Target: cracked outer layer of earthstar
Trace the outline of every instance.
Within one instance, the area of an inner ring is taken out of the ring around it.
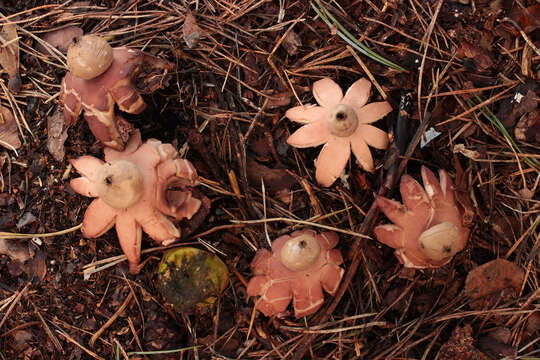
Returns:
[[[124,151],[117,151],[111,148],[105,148],[105,162],[92,156],[85,156],[72,160],[72,164],[82,176],[71,180],[70,184],[74,191],[85,196],[96,198],[89,206],[85,212],[82,229],[83,235],[88,238],[97,238],[115,226],[120,244],[129,262],[130,272],[135,274],[139,272],[142,231],[148,234],[151,238],[165,246],[174,242],[181,236],[181,231],[172,220],[191,219],[201,207],[201,200],[193,197],[191,189],[199,184],[197,172],[191,163],[187,160],[177,158],[177,152],[171,144],[164,144],[154,138],[142,143],[140,134],[137,130],[129,140]]]
[[[409,175],[404,175],[401,179],[400,188],[403,204],[380,196],[376,196],[376,202],[380,209],[393,223],[376,226],[374,232],[379,241],[395,249],[395,254],[398,259],[405,267],[414,268],[432,268],[439,267],[449,262],[455,254],[465,247],[470,231],[462,225],[462,216],[454,198],[454,184],[446,171],[439,170],[440,183],[428,168],[422,167],[421,172],[424,188]]]
[[[339,239],[337,234],[333,232],[323,232],[319,234],[311,230],[301,230],[277,238],[272,244],[272,250],[262,249],[258,251],[251,264],[252,271],[255,276],[249,281],[246,293],[250,296],[259,296],[255,303],[257,309],[267,316],[271,316],[285,311],[292,299],[295,314],[297,318],[315,313],[323,305],[324,299],[322,289],[334,296],[340,284],[344,271],[340,266],[343,262],[341,252],[334,248],[337,244]],[[285,253],[292,255],[283,262]]]
[[[62,81],[60,100],[64,107],[64,115],[68,126],[75,122],[84,109],[84,116],[94,136],[104,144],[117,150],[122,150],[133,129],[132,125],[115,112],[115,103],[121,111],[132,114],[140,114],[146,106],[141,94],[151,93],[166,85],[170,72],[173,68],[173,64],[169,62],[145,53],[139,50],[125,47],[111,48],[104,39],[94,35],[86,35],[72,43],[68,51],[68,65],[70,69]]]

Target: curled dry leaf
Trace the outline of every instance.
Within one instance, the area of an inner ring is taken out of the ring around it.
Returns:
[[[277,197],[282,201],[288,203],[290,200],[290,193],[292,186],[296,183],[296,179],[283,169],[273,169],[257,162],[250,157],[247,160],[247,172],[248,180],[251,184],[253,186],[260,190],[261,186],[261,180],[263,180],[265,187],[270,194]]]
[[[514,134],[517,140],[531,142],[540,142],[540,113],[537,108],[529,113],[521,117],[518,121],[516,125],[514,130]]]
[[[509,128],[515,125],[516,121],[523,115],[535,110],[538,106],[538,98],[540,95],[540,86],[537,82],[529,80],[518,86],[512,96],[501,101],[500,107],[497,116],[506,128]]]
[[[62,161],[65,155],[64,143],[67,138],[67,132],[68,128],[65,123],[65,119],[63,114],[57,110],[53,115],[48,117],[47,126],[47,133],[48,137],[47,142],[47,147],[49,152],[53,157],[57,161]]]
[[[522,269],[512,262],[502,259],[496,259],[480,266],[470,271],[467,277],[464,291],[470,300],[470,306],[474,309],[478,310],[491,308],[497,304],[502,303],[514,298],[518,295],[524,280],[524,273]]]
[[[6,23],[2,27],[0,34],[0,39],[1,43],[0,50],[0,64],[9,76],[8,88],[14,92],[18,92],[22,86],[19,71],[19,48],[17,31],[15,25]]]
[[[21,142],[18,133],[18,127],[15,119],[13,115],[11,110],[5,107],[0,106],[0,145],[1,145],[11,150],[21,148]]]
[[[293,56],[297,54],[298,53],[298,49],[302,44],[302,42],[300,36],[293,30],[291,30],[284,39],[282,45],[286,50],[289,55]]]
[[[26,242],[15,241],[8,239],[4,239],[0,238],[0,255],[5,255],[9,256],[12,260],[16,260],[23,264],[25,262],[34,256],[34,252],[27,246]]]
[[[190,49],[194,48],[197,44],[201,36],[201,30],[197,23],[196,19],[191,12],[187,12],[185,18],[182,30],[183,32],[183,37],[186,44]]]

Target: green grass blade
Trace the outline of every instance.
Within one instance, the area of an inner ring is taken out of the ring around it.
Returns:
[[[497,117],[487,106],[484,106],[479,109],[484,117],[489,120],[492,125],[499,130],[499,131],[508,141],[517,153],[523,154],[523,153],[517,144],[508,132],[507,130]],[[539,165],[537,161],[528,157],[523,158],[527,163],[533,167],[538,167]],[[472,107],[483,102],[483,101],[478,95],[474,94],[477,102],[476,104],[472,99],[468,102]]]
[[[313,0],[317,3],[317,7],[312,1],[310,4],[319,17],[331,28],[336,25],[338,29],[337,34],[346,42],[362,54],[384,65],[400,71],[407,71],[406,69],[386,59],[373,51],[356,38],[325,8],[319,0]]]

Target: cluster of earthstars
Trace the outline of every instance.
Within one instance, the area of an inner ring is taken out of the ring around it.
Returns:
[[[82,176],[71,180],[70,184],[74,191],[87,197],[96,197],[85,212],[82,228],[83,237],[97,238],[115,226],[119,242],[128,260],[131,274],[139,273],[142,232],[146,233],[154,240],[164,245],[174,243],[181,235],[181,229],[174,223],[184,219],[191,219],[201,207],[202,200],[193,196],[193,188],[199,184],[198,175],[193,165],[187,160],[178,158],[178,153],[173,146],[152,138],[143,143],[139,131],[115,112],[115,103],[121,111],[133,114],[141,114],[146,105],[140,94],[153,92],[166,82],[168,72],[174,67],[171,63],[137,50],[123,47],[113,48],[103,38],[93,35],[85,35],[75,40],[69,47],[67,54],[68,72],[62,82],[61,101],[64,107],[64,115],[68,126],[77,119],[82,111],[92,133],[105,145],[104,154],[105,161],[91,156],[83,156],[70,162]]]
[[[351,149],[356,158],[358,165],[367,171],[374,171],[374,162],[368,146],[386,150],[389,143],[388,134],[371,125],[393,110],[387,101],[367,104],[372,84],[366,79],[357,80],[344,95],[339,85],[330,79],[322,79],[313,84],[313,94],[319,106],[312,105],[298,106],[290,109],[285,113],[289,120],[305,124],[286,140],[290,145],[300,148],[324,145],[315,164],[316,169],[315,178],[321,186],[331,186],[344,170],[350,157]],[[426,166],[421,169],[424,188],[408,174],[402,177],[400,187],[403,204],[377,195],[376,202],[382,212],[394,223],[377,226],[374,231],[379,241],[395,249],[395,255],[405,267],[421,269],[439,267],[449,262],[455,254],[465,247],[469,232],[462,224],[461,213],[454,199],[454,186],[448,174],[444,170],[439,171],[440,181]],[[247,290],[249,296],[259,296],[255,307],[267,316],[283,313],[292,299],[296,318],[315,313],[322,306],[324,299],[322,289],[332,295],[338,290],[344,271],[340,266],[343,261],[340,251],[335,249],[339,237],[333,232],[316,233],[305,229],[277,239],[272,243],[272,251],[260,250],[251,265],[255,277],[250,280]]]
[[[174,221],[191,218],[200,208],[201,200],[193,196],[192,189],[198,185],[197,171],[189,161],[178,158],[174,146],[152,139],[143,143],[139,133],[115,111],[115,104],[124,112],[138,114],[146,108],[140,93],[149,93],[163,86],[172,64],[139,51],[126,48],[111,48],[103,38],[87,35],[74,42],[68,50],[68,72],[63,80],[61,99],[66,120],[71,123],[77,119],[82,110],[92,132],[105,146],[105,161],[89,156],[73,159],[72,164],[82,176],[71,181],[72,189],[85,196],[96,197],[85,213],[82,230],[84,237],[99,237],[115,225],[120,244],[128,259],[131,273],[139,272],[142,231],[165,246],[180,238],[181,231]],[[318,105],[296,106],[285,113],[290,120],[305,124],[286,140],[292,146],[302,148],[324,145],[316,162],[315,180],[322,186],[330,186],[341,176],[353,152],[359,166],[368,171],[374,171],[374,161],[368,146],[385,150],[389,143],[388,134],[371,124],[393,111],[388,101],[368,103],[372,84],[366,79],[357,80],[344,95],[339,85],[329,78],[314,82],[313,93]],[[439,171],[439,180],[428,168],[422,167],[423,187],[409,175],[402,176],[400,188],[403,204],[377,195],[376,202],[382,212],[394,223],[376,226],[374,233],[379,241],[395,249],[395,255],[406,268],[430,268],[444,265],[465,247],[469,232],[462,224],[460,211],[454,199],[454,185],[446,171]],[[251,265],[254,276],[248,284],[247,295],[258,296],[255,307],[267,316],[283,313],[292,300],[296,318],[312,314],[322,306],[324,300],[323,289],[331,295],[336,293],[344,273],[342,255],[335,247],[339,241],[337,233],[302,230],[278,238],[272,244],[271,250],[262,249],[258,251]]]

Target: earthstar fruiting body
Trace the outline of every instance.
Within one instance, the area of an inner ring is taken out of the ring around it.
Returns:
[[[416,268],[430,268],[442,266],[450,261],[454,255],[465,247],[470,231],[462,225],[461,213],[454,199],[454,185],[448,174],[443,170],[439,170],[440,183],[429,169],[422,167],[421,172],[424,188],[409,175],[404,175],[401,180],[400,189],[404,206],[396,201],[379,196],[375,197],[377,204],[381,210],[394,224],[379,225],[373,230],[379,241],[395,249],[395,255],[405,267]]]
[[[324,144],[316,163],[316,178],[318,183],[323,186],[330,186],[338,178],[345,168],[352,150],[360,166],[367,171],[374,171],[374,163],[368,145],[380,149],[386,149],[389,142],[387,133],[369,124],[374,122],[387,115],[392,109],[387,101],[367,104],[371,89],[371,84],[368,80],[363,78],[355,82],[344,95],[340,87],[333,80],[326,78],[314,83],[313,88],[314,97],[320,106],[307,105],[294,107],[286,111],[286,116],[293,121],[306,124],[290,136],[287,141],[290,145],[301,148],[318,146]]]
[[[111,65],[113,61],[113,52],[112,48],[104,38],[94,35],[87,35],[75,39],[68,48],[67,57],[67,65],[70,72],[75,76],[82,79],[89,80],[94,78],[104,73]]]
[[[70,70],[63,79],[62,84],[60,99],[64,106],[64,115],[69,125],[75,121],[83,110],[90,129],[97,139],[107,146],[122,150],[133,129],[132,125],[115,113],[115,103],[121,111],[133,114],[139,114],[145,109],[146,105],[140,94],[153,92],[162,87],[167,82],[168,74],[173,69],[173,64],[138,50],[124,47],[112,48],[101,38],[91,35],[86,35],[70,46],[68,53],[68,63]]]
[[[273,241],[271,251],[264,249],[259,250],[252,262],[251,266],[254,276],[249,282],[246,293],[250,296],[260,296],[256,301],[256,308],[268,317],[284,311],[292,299],[296,318],[315,313],[322,305],[324,300],[322,289],[333,295],[337,291],[344,272],[340,266],[343,261],[340,251],[334,248],[338,242],[338,235],[333,232],[324,232],[319,234],[311,230],[301,230],[280,237]]]
[[[193,197],[191,188],[198,185],[198,176],[192,164],[186,160],[176,158],[177,152],[171,144],[164,144],[152,138],[143,144],[140,135],[137,130],[127,144],[125,150],[121,152],[110,148],[105,148],[105,162],[92,156],[83,156],[70,162],[82,176],[71,180],[70,185],[77,193],[90,197],[96,197],[85,212],[82,230],[83,235],[88,238],[99,237],[115,225],[120,244],[130,263],[130,272],[137,273],[140,257],[142,230],[156,241],[167,245],[177,240],[181,234],[180,230],[170,218],[178,220],[185,218],[190,219],[200,209],[201,201]]]

